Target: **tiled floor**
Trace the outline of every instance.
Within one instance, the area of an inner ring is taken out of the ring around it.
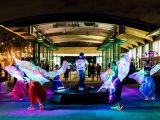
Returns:
[[[121,111],[113,110],[110,109],[111,104],[104,104],[84,105],[62,105],[52,104],[48,102],[48,101],[51,96],[50,92],[49,94],[48,92],[48,98],[46,102],[44,104],[44,110],[42,111],[41,112],[38,108],[38,104],[36,104],[36,110],[34,111],[30,111],[26,109],[29,105],[29,98],[25,101],[21,102],[17,102],[13,101],[9,94],[11,93],[5,94],[0,96],[0,120],[5,120],[3,119],[10,120],[18,120],[22,119],[26,120],[33,119],[41,120],[39,119],[46,120],[142,120],[146,119],[151,120],[159,120],[160,118],[160,101],[159,97],[154,101],[145,101],[144,102],[143,97],[136,87],[130,86],[124,86],[123,88],[122,101],[121,101],[125,108]]]

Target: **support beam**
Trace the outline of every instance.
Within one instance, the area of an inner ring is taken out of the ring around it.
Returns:
[[[125,33],[129,35],[131,35],[144,39],[151,41],[153,41],[152,38],[153,37],[147,36],[145,35],[149,33],[148,32],[141,30],[129,27],[125,27]]]
[[[133,35],[124,34],[120,34],[120,35],[116,37],[119,39],[128,41],[129,40],[135,42],[142,43],[140,44],[145,44],[145,42],[143,38],[140,38]],[[136,44],[136,46],[137,46],[137,45]]]
[[[146,36],[159,36],[160,32],[160,28],[158,29],[157,29],[153,31],[146,34]]]
[[[129,47],[125,45],[121,45],[120,47],[128,50],[129,48]]]
[[[32,35],[21,35],[27,39],[33,39],[31,40],[36,39],[36,37]]]
[[[81,42],[94,43],[98,43],[102,44],[103,42],[98,40],[84,39],[66,39],[64,40],[59,40],[53,41],[55,40],[51,41],[54,43],[58,43],[71,42]]]
[[[68,32],[64,33],[63,32],[51,33],[47,33],[43,35],[47,37],[58,36],[62,36],[66,35],[64,36],[71,35],[93,35],[98,36],[107,37],[108,35],[108,34],[100,32],[96,32],[92,31],[94,32],[90,31],[92,32],[88,31],[84,32],[86,31],[70,31],[72,32]]]
[[[139,46],[137,42],[133,41],[128,41],[128,43],[136,46]]]
[[[133,48],[133,45],[131,44],[125,43],[122,45],[120,46],[127,46],[129,48]]]
[[[15,32],[15,33],[20,35],[27,34],[29,33],[27,32]]]

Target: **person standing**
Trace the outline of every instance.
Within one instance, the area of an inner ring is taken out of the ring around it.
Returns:
[[[88,65],[88,63],[84,56],[84,53],[80,53],[78,59],[76,61],[77,72],[79,77],[79,80],[77,85],[78,89],[78,90],[83,91],[84,89],[85,74],[86,65]]]
[[[45,69],[48,73],[49,71],[49,64],[47,62],[45,65]]]
[[[88,77],[91,77],[91,63],[89,63],[88,66]]]
[[[96,67],[97,77],[97,82],[100,78],[101,66],[100,67],[99,62]]]
[[[69,72],[71,71],[67,68],[64,74],[65,82],[67,82],[69,77]]]
[[[91,70],[91,75],[92,81],[94,81],[95,73],[95,67],[94,63],[92,63]]]

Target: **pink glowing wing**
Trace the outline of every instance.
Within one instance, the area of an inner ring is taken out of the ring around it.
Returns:
[[[22,76],[21,71],[19,71],[16,67],[9,65],[10,66],[6,66],[5,69],[11,76],[17,78],[17,80],[23,80]]]
[[[159,63],[153,67],[150,72],[150,75],[152,75],[159,71],[160,69],[160,63]]]
[[[145,73],[144,69],[142,70],[141,70],[138,72],[136,72],[128,76],[130,78],[134,79],[140,84],[143,82]]]
[[[120,80],[121,81],[127,76],[130,68],[131,58],[129,57],[129,53],[126,53],[123,57],[122,56],[118,62],[117,61],[118,65],[118,77]]]

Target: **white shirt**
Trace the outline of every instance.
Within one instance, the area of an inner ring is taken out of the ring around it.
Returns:
[[[85,70],[86,66],[87,64],[88,66],[88,63],[86,59],[80,59],[76,60],[77,71],[78,70]]]

